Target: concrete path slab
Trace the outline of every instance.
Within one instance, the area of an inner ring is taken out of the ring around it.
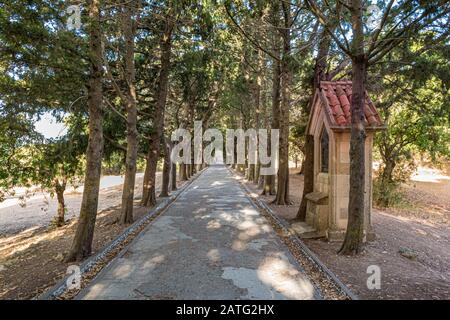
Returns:
[[[212,166],[205,170],[198,179],[193,182],[167,210],[141,233],[121,256],[117,258],[96,277],[93,282],[79,294],[78,299],[314,299],[317,295],[312,284],[296,263],[293,257],[264,217],[256,209],[227,168],[223,166]]]

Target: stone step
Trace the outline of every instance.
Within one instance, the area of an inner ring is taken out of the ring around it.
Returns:
[[[296,233],[299,238],[307,239],[324,237],[323,236],[325,235],[319,233],[315,228],[309,225],[305,222],[296,222],[291,225],[291,229]]]

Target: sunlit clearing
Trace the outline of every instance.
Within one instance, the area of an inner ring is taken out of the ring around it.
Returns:
[[[442,174],[439,170],[423,167],[419,167],[416,174],[414,174],[411,178],[412,181],[422,182],[426,182],[439,183],[443,180],[450,180],[450,177]]]

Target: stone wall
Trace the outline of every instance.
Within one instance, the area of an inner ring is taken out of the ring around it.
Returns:
[[[349,154],[350,144],[350,132],[335,133],[336,141],[336,153],[335,172],[331,177],[331,192],[331,203],[330,214],[335,216],[333,220],[336,224],[329,227],[345,230],[347,225],[349,195],[350,167],[350,158]],[[365,180],[365,197],[366,227],[369,227],[370,223],[370,216],[372,208],[372,152],[373,134],[369,132],[366,140],[365,151],[366,151],[365,158],[366,175]]]

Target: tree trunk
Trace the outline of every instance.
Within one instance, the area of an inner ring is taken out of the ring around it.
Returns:
[[[260,166],[259,160],[255,167],[255,175],[253,181],[253,183],[258,184],[259,184],[260,176],[260,168],[261,164]]]
[[[189,173],[191,178],[195,173],[195,167],[193,163],[193,162],[189,165],[190,172]]]
[[[304,153],[305,157],[302,163],[301,171],[304,175],[304,186],[301,203],[296,218],[304,222],[306,217],[307,203],[306,195],[314,191],[314,137],[305,132],[305,149]],[[320,82],[327,79],[326,71],[328,66],[327,59],[328,59],[330,44],[330,37],[325,29],[321,33],[321,37],[319,43],[319,47],[314,70],[314,76],[312,86],[312,97],[309,104],[308,113],[311,111],[315,93],[320,87]]]
[[[146,167],[144,175],[143,193],[141,203],[142,206],[152,207],[152,206],[156,205],[156,180],[157,162],[159,157],[160,149],[160,140],[157,140],[156,134],[152,134],[152,139],[149,147],[150,149],[147,155]]]
[[[264,177],[264,183],[263,188],[262,195],[275,195],[275,191],[274,186],[275,188],[275,181],[274,183],[275,176],[273,175],[267,175],[265,176]]]
[[[259,173],[258,178],[258,188],[260,189],[264,188],[264,184],[265,176],[261,175],[260,172],[262,165],[260,164],[258,169],[257,169]]]
[[[161,191],[159,197],[168,197],[169,195],[169,190],[170,172],[171,168],[170,151],[170,147],[168,143],[165,143],[164,146],[165,146],[164,151],[164,159],[162,177],[162,182]]]
[[[391,159],[385,159],[384,161],[385,165],[382,171],[381,176],[382,180],[382,184],[386,186],[388,184],[392,183],[393,181],[393,172],[396,164],[395,161],[390,158]]]
[[[133,220],[134,193],[136,170],[136,165],[138,150],[137,133],[137,109],[136,100],[135,79],[134,46],[135,24],[132,19],[133,9],[129,6],[124,6],[123,31],[126,45],[125,62],[125,68],[127,87],[126,99],[127,125],[127,145],[126,158],[125,173],[122,197],[121,215],[120,224],[131,224]]]
[[[191,177],[191,164],[186,164],[185,167],[186,175],[188,181]]]
[[[160,146],[164,131],[164,116],[167,97],[170,66],[170,61],[172,42],[171,40],[174,23],[173,16],[172,18],[169,13],[166,17],[165,29],[160,42],[161,50],[161,66],[157,90],[157,97],[156,110],[154,120],[155,129],[150,137],[149,149],[146,169],[143,190],[143,195],[141,205],[150,207],[156,205],[156,175],[157,163],[160,153]]]
[[[389,196],[392,191],[393,179],[393,174],[396,163],[390,155],[388,159],[383,157],[384,166],[380,175],[381,178],[380,192],[378,200],[379,204],[384,207],[390,207],[390,196]]]
[[[298,173],[300,175],[304,174],[305,170],[304,172],[305,168],[306,160],[305,161],[306,154],[305,156],[306,152],[303,152],[304,158],[302,160],[300,170]]]
[[[182,163],[180,165],[180,170],[179,168],[180,174],[180,181],[187,181],[188,179],[186,172],[186,164]]]
[[[102,40],[100,18],[100,11],[99,0],[89,0],[89,18],[90,22],[89,29],[90,55],[90,74],[88,88],[89,133],[88,147],[86,153],[86,170],[83,195],[77,229],[70,250],[66,259],[67,262],[82,260],[91,254],[92,248],[92,243],[97,213],[103,146],[103,117],[102,102],[103,98],[102,91],[102,72],[103,68],[102,57]]]
[[[364,38],[362,17],[363,15],[363,8],[361,0],[352,0],[352,20],[353,38],[352,49],[355,55],[352,59],[352,87],[353,85],[351,106],[352,112],[351,116],[352,120],[351,131],[350,154],[350,186],[349,191],[348,224],[345,239],[339,252],[342,254],[351,255],[358,254],[362,249],[364,238],[364,228],[365,162],[365,140],[366,136],[365,132],[364,115],[366,70],[367,60],[364,50]]]
[[[247,179],[248,181],[253,182],[255,177],[255,164],[249,164],[248,166],[248,170]]]
[[[239,172],[239,167],[237,163],[237,139],[238,138],[234,137],[233,147],[233,151],[234,157],[233,155],[234,162],[232,164],[232,169],[237,170],[235,171]],[[237,122],[236,119],[233,119],[233,121],[236,125]]]
[[[281,65],[281,96],[280,119],[280,135],[279,158],[279,166],[277,180],[277,193],[274,202],[278,205],[285,205],[290,204],[289,195],[289,159],[288,155],[289,149],[289,120],[290,98],[290,89],[292,77],[290,67],[291,36],[290,29],[291,23],[290,2],[283,2],[282,4],[284,20],[284,29],[281,31],[283,40],[283,55]]]
[[[150,149],[149,151],[146,158],[146,163],[143,180],[143,193],[140,205],[145,206],[146,204],[149,200],[150,194],[150,190],[147,188],[150,188],[151,184],[150,180],[151,176],[151,172],[150,155]]]
[[[261,99],[261,68],[262,54],[261,50],[258,50],[258,61],[257,59],[258,72],[256,80],[255,97],[255,104],[256,108],[255,113],[256,111],[255,119],[256,129],[257,134],[260,127]],[[256,185],[259,181],[260,172],[259,151],[259,140],[257,137],[256,156],[256,164],[253,169],[253,178],[252,180]]]
[[[298,219],[301,221],[305,221],[306,215],[307,204],[306,195],[314,191],[314,136],[307,134],[305,144],[305,159],[302,166],[302,170],[304,173],[304,185],[302,199],[299,210],[296,217]]]
[[[272,118],[271,129],[280,129],[280,87],[281,65],[279,60],[280,54],[280,43],[278,33],[276,30],[273,35],[274,54],[277,59],[273,59],[272,84]],[[276,183],[275,174],[270,176],[265,176],[264,182],[263,195],[271,195],[275,194],[275,181]],[[278,1],[274,1],[272,5],[273,22],[274,26],[279,26],[279,5]],[[271,143],[268,143],[268,150],[271,155],[272,151],[270,147]]]
[[[170,178],[171,191],[176,191],[177,189],[177,167],[176,163],[172,163],[171,166],[171,180]]]
[[[65,188],[66,186],[64,182],[60,184],[57,180],[55,187],[55,192],[57,197],[58,205],[57,216],[55,220],[55,223],[57,227],[62,227],[65,223],[65,209],[66,211],[64,195]]]
[[[264,96],[262,107],[262,115],[264,123],[264,127],[269,133],[270,129],[269,120],[269,116],[267,110],[267,105],[269,105],[266,101],[266,96],[264,93],[263,98]],[[261,175],[261,168],[265,166],[260,163],[259,162],[258,177],[258,188],[260,189],[264,189],[265,181],[265,177],[267,176]],[[267,154],[269,154],[270,150],[270,144],[268,144],[267,149]],[[265,93],[265,90],[262,92]]]

